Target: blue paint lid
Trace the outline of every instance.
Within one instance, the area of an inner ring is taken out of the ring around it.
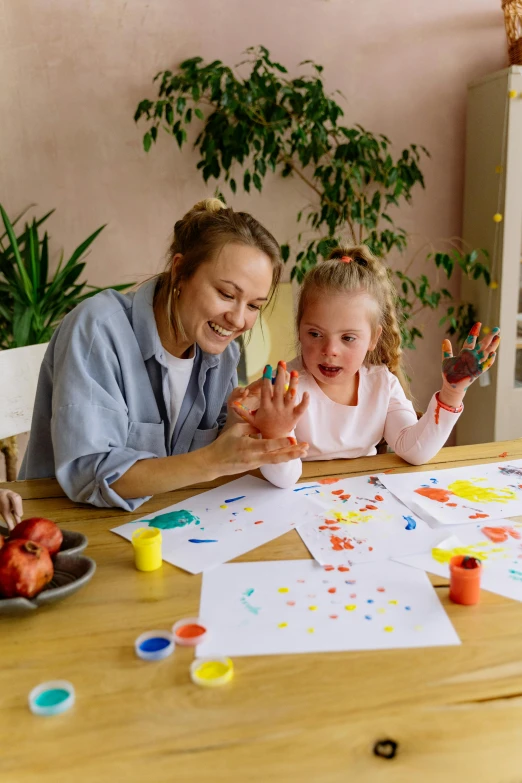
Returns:
[[[171,655],[175,646],[173,637],[170,632],[162,630],[156,630],[143,633],[135,640],[135,651],[137,656],[144,660],[153,661],[161,660]]]
[[[61,714],[71,708],[75,702],[75,691],[73,686],[70,682],[61,680],[44,682],[32,689],[28,698],[30,710],[36,715],[48,716]]]

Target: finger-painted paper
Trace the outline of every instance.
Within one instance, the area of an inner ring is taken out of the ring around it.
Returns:
[[[424,551],[434,538],[434,531],[421,519],[400,502],[383,484],[381,475],[373,475],[344,479],[322,486],[322,493],[316,498],[325,510],[314,513],[313,518],[297,527],[299,534],[312,555],[321,564],[331,564],[373,562],[397,555]]]
[[[209,630],[208,638],[197,649],[197,657],[228,656],[340,651],[457,645],[460,641],[426,574],[391,561],[325,569],[311,560],[286,561],[227,564],[204,574],[199,617]]]
[[[250,476],[246,476],[154,512],[135,521],[116,527],[112,531],[130,541],[135,530],[148,525],[162,530],[162,554],[163,560],[195,574],[214,567],[249,551],[291,530],[313,513],[316,508],[315,494],[320,491],[321,485],[313,482],[287,489],[280,489],[263,480]]]
[[[382,475],[382,481],[389,490],[416,514],[429,523],[440,524],[456,524],[480,522],[484,520],[496,520],[512,516],[522,515],[522,459],[508,462],[484,464],[454,469],[387,475]]]

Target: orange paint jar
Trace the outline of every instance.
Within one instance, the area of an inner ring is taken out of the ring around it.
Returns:
[[[482,570],[482,563],[476,558],[472,558],[475,563],[473,568],[467,568],[463,566],[464,559],[471,560],[463,555],[457,555],[452,558],[449,565],[450,569],[450,580],[449,597],[451,601],[463,605],[473,605],[478,603],[480,598],[480,585]]]

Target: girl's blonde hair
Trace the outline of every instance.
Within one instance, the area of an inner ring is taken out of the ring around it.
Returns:
[[[300,291],[297,314],[297,328],[298,332],[307,304],[317,294],[330,291],[339,292],[353,292],[364,291],[373,299],[377,306],[374,314],[369,314],[372,321],[372,332],[374,336],[379,325],[383,328],[375,349],[367,353],[364,363],[367,366],[384,364],[398,379],[407,395],[411,396],[409,386],[402,365],[401,336],[397,313],[397,293],[390,279],[386,266],[373,255],[366,245],[338,247],[332,250],[328,258],[307,272],[303,281]]]
[[[225,245],[233,243],[257,248],[269,258],[272,266],[272,279],[267,306],[272,299],[280,279],[283,267],[279,245],[273,235],[248,213],[235,211],[216,198],[209,198],[199,202],[180,219],[176,222],[165,268],[159,277],[155,292],[155,303],[159,302],[165,309],[169,325],[175,337],[185,339],[186,335],[181,322],[177,300],[182,284],[191,278],[202,264],[213,260]],[[183,257],[174,264],[174,257],[179,254]]]

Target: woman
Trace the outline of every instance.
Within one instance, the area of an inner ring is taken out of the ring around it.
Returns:
[[[19,479],[55,476],[70,499],[104,507],[116,506],[132,512],[153,494],[303,456],[307,448],[285,438],[266,440],[249,437],[257,431],[231,414],[227,421],[227,398],[238,399],[242,393],[236,389],[239,351],[235,338],[252,328],[261,309],[272,297],[282,271],[279,247],[272,235],[247,213],[235,212],[214,198],[198,203],[175,226],[166,270],[129,295],[106,290],[83,302],[65,318],[51,339],[40,374],[29,442]]]

